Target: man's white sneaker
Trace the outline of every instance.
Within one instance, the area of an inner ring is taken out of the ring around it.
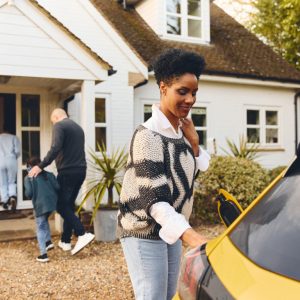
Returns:
[[[58,243],[58,247],[59,247],[64,251],[70,251],[71,249],[71,243],[67,243],[60,241]]]
[[[91,233],[86,233],[83,235],[78,237],[77,243],[75,245],[71,252],[72,255],[74,255],[84,248],[87,245],[95,238],[95,235]]]

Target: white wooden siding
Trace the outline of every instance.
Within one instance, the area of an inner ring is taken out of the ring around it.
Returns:
[[[69,53],[58,44],[18,9],[16,7],[6,5],[0,8],[0,59],[1,73],[8,75],[18,75],[23,76],[63,78],[67,77],[71,79],[76,78],[80,79],[85,78],[95,78],[90,72]]]
[[[110,63],[116,71],[125,70],[128,72],[142,72],[147,75],[147,67],[140,62],[130,49],[128,45],[117,33],[105,19],[88,0],[73,0],[71,5],[69,0],[37,0],[44,7],[65,26],[78,37],[95,52],[106,61]]]

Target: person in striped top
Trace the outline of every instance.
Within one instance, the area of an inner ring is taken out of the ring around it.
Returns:
[[[203,57],[195,53],[178,49],[171,49],[161,54],[154,62],[153,67],[160,92],[160,103],[153,105],[151,118],[135,130],[131,141],[128,160],[120,198],[120,207],[118,215],[118,231],[133,287],[136,299],[171,299],[175,295],[179,269],[182,245],[182,240],[192,247],[199,246],[206,242],[204,238],[190,227],[188,220],[192,210],[194,180],[198,170],[204,171],[208,168],[210,157],[206,151],[199,147],[199,137],[191,120],[188,115],[196,100],[196,94],[198,90],[198,79],[203,70],[205,63]]]

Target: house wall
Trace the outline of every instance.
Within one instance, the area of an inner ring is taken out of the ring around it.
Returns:
[[[92,78],[90,73],[69,53],[64,50],[62,46],[57,43],[52,39],[40,28],[16,7],[8,4],[0,7],[0,57],[1,73],[8,75],[40,77],[67,78]]]
[[[260,157],[256,160],[265,167],[270,168],[282,165],[286,165],[290,162],[294,155],[295,143],[294,105],[293,103],[294,91],[290,89],[237,84],[212,82],[200,80],[199,88],[196,105],[203,105],[207,107],[207,128],[208,138],[215,138],[217,145],[217,154],[223,155],[225,154],[219,147],[227,148],[226,138],[233,139],[238,145],[239,136],[246,133],[246,106],[253,105],[273,108],[275,107],[279,109],[280,113],[279,117],[281,137],[281,141],[280,145],[261,152]],[[156,83],[152,77],[147,85],[140,87],[135,90],[135,127],[143,121],[143,104],[149,104],[159,101],[159,91]]]
[[[164,1],[160,0],[146,0],[148,1],[143,1],[139,4],[136,6],[136,10],[142,17],[146,22],[158,35],[162,36],[164,33],[163,28],[164,30],[164,23],[165,17],[163,16],[165,9],[164,10],[165,5]]]
[[[106,97],[108,106],[107,117],[108,132],[107,137],[108,150],[118,146],[124,146],[127,142],[134,127],[133,116],[133,91],[133,87],[128,85],[129,77],[128,79],[129,72],[145,74],[146,77],[148,73],[146,66],[138,60],[132,51],[128,46],[107,23],[96,9],[87,1],[73,0],[71,6],[69,0],[54,0],[50,1],[44,0],[37,1],[43,6],[70,30],[92,49],[101,57],[113,66],[117,73],[109,77],[107,81],[97,84],[95,88],[95,97]],[[73,108],[80,109],[81,95],[77,94],[73,101],[69,105],[74,119],[80,122],[80,114],[75,112]]]

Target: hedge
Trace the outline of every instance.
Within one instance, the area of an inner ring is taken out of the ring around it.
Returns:
[[[283,168],[271,172],[265,169],[255,162],[246,159],[227,156],[215,156],[211,159],[209,169],[205,172],[201,172],[195,183],[194,204],[193,212],[191,220],[192,224],[201,223],[219,223],[220,221],[217,212],[217,205],[215,199],[218,194],[219,189],[222,188],[226,190],[234,196],[239,202],[243,208],[246,208],[261,192],[279,172]]]

